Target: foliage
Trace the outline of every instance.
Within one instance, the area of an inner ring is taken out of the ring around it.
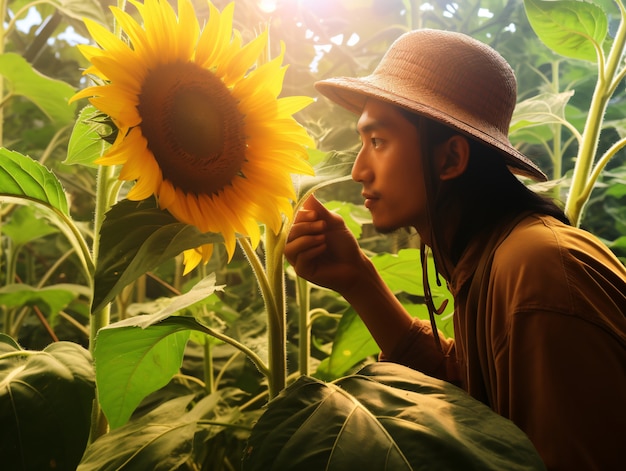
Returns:
[[[526,435],[510,422],[450,383],[438,380],[400,365],[382,362],[369,365],[355,374],[327,383],[303,375],[271,402],[255,427],[244,456],[243,470],[273,470],[324,469],[329,471],[351,469],[400,470],[503,470],[541,470],[546,468]]]
[[[1,323],[0,356],[2,393],[13,384],[5,379],[28,373],[34,361],[40,374],[27,379],[55,387],[57,432],[39,435],[51,413],[32,408],[28,419],[20,422],[24,456],[50,458],[42,446],[68,451],[71,465],[56,457],[55,469],[73,469],[85,450],[80,469],[235,469],[254,421],[263,413],[266,400],[300,375],[305,375],[290,392],[302,385],[328,391],[334,388],[317,380],[333,381],[351,374],[376,358],[378,349],[355,312],[337,294],[303,284],[283,262],[280,235],[254,252],[244,242],[228,264],[224,252],[217,249],[209,264],[183,277],[180,252],[201,243],[220,242],[218,234],[202,234],[157,208],[152,199],[130,203],[114,169],[104,169],[92,163],[108,147],[113,126],[90,106],[69,106],[66,99],[86,84],[80,70],[87,65],[76,50],[75,41],[88,41],[82,20],[86,17],[105,25],[112,24],[105,2],[68,0],[33,2],[8,0],[0,53],[1,104],[0,111],[0,293]],[[505,56],[517,72],[520,99],[511,130],[513,142],[551,172],[551,183],[540,189],[564,200],[573,219],[600,236],[626,261],[625,160],[620,150],[626,140],[626,129],[619,109],[625,98],[623,87],[624,10],[622,1],[469,0],[462,2],[403,0],[351,0],[283,1],[271,15],[262,11],[255,0],[236,0],[235,20],[243,34],[252,37],[260,24],[269,24],[272,37],[270,55],[278,55],[283,40],[289,65],[284,86],[285,95],[315,95],[314,81],[331,76],[368,74],[394,39],[409,29],[428,27],[462,31],[492,45]],[[297,205],[312,191],[345,219],[394,293],[413,315],[426,318],[415,234],[402,232],[384,238],[373,231],[356,185],[346,179],[358,144],[353,116],[322,98],[298,115],[319,146],[309,154],[317,176],[296,179]],[[286,346],[283,371],[276,371],[273,344]],[[98,393],[93,416],[84,412],[95,379]],[[450,309],[437,320],[441,330],[452,336]],[[2,446],[9,446],[17,431],[4,427]],[[442,300],[451,296],[432,279],[433,294]],[[29,12],[44,19],[20,25]],[[195,2],[200,16],[208,14],[205,1]],[[273,318],[266,301],[277,293]],[[47,469],[45,465],[25,465],[12,469]],[[228,2],[213,2],[221,9]],[[39,454],[25,451],[36,446]]]
[[[3,425],[0,434],[0,448],[5,466],[12,470],[47,469],[75,469],[83,454],[89,436],[92,402],[95,396],[95,382],[91,357],[88,351],[73,342],[55,342],[41,351],[25,351],[5,334],[0,334],[0,419]]]

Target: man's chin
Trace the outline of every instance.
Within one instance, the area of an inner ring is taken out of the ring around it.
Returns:
[[[394,232],[400,228],[396,226],[385,225],[383,224],[377,224],[374,220],[373,224],[374,228],[378,233],[383,234],[390,234]]]

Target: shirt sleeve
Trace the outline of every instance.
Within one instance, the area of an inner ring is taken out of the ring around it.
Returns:
[[[427,375],[450,382],[459,386],[461,382],[459,368],[457,363],[454,339],[446,339],[439,331],[439,336],[443,352],[439,350],[434,339],[432,329],[429,323],[419,319],[414,319],[409,330],[390,355],[386,356],[381,353],[379,360],[397,363],[419,371]]]

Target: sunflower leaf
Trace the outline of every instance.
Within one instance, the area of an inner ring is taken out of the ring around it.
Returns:
[[[10,197],[34,201],[56,210],[64,215],[69,217],[69,210],[67,198],[59,180],[49,170],[38,162],[17,152],[11,151],[0,147],[0,200],[4,197]]]
[[[212,273],[203,279],[191,288],[188,292],[176,297],[172,298],[169,304],[152,315],[149,324],[141,325],[143,327],[157,323],[167,318],[175,313],[194,305],[199,302],[203,301],[212,294],[217,291],[222,291],[225,285],[215,285],[216,279],[215,273]]]
[[[75,469],[81,458],[89,437],[92,404],[95,397],[95,379],[91,356],[87,350],[72,342],[55,342],[41,351],[25,351],[7,336],[2,335],[0,351],[6,354],[0,357],[0,443],[3,469],[19,470],[32,469]]]
[[[562,124],[566,121],[565,114],[565,110],[570,98],[574,95],[574,91],[570,90],[562,93],[543,93],[525,100],[517,104],[512,119],[509,132],[512,133],[528,127],[549,124]]]
[[[155,200],[151,198],[139,202],[124,200],[114,206],[106,215],[100,233],[101,242],[96,263],[94,286],[93,313],[99,311],[128,285],[144,274],[184,251],[206,244],[218,243],[223,240],[219,234],[202,233],[194,226],[179,222],[168,212],[158,208]]]
[[[68,145],[67,156],[64,162],[66,165],[78,164],[94,167],[98,166],[92,162],[103,154],[108,146],[103,137],[111,133],[110,126],[96,119],[103,114],[94,107],[90,105],[81,110],[74,126]]]
[[[4,76],[8,84],[9,94],[23,96],[30,100],[46,114],[52,121],[61,126],[71,123],[74,118],[74,109],[68,105],[68,100],[75,93],[75,89],[65,82],[44,76],[37,71],[20,55],[13,53],[0,54],[0,75]]]
[[[335,334],[330,355],[320,363],[315,374],[318,378],[326,380],[333,380],[344,374],[360,362],[371,356],[376,355],[380,350],[359,316],[350,308],[342,315]],[[423,296],[424,291],[421,276],[415,276],[421,266],[419,249],[402,249],[396,254],[378,254],[372,258],[372,262],[389,288],[395,293],[403,292],[415,296]],[[437,321],[438,327],[445,334],[452,337],[452,320],[451,313],[453,304],[450,293],[447,289],[437,286],[433,258],[429,255],[428,260],[429,272],[429,279],[435,303],[439,306],[447,299],[448,307],[446,311]],[[404,307],[411,316],[425,320],[429,319],[427,308],[419,299],[414,302],[403,302]]]
[[[315,173],[315,177],[303,176],[298,176],[297,191],[299,198],[312,188],[318,189],[331,184],[337,183],[338,179],[349,179],[351,170],[355,158],[355,154],[351,152],[339,152],[333,151],[325,153],[314,149],[309,151],[309,159],[311,164],[314,165]]]
[[[585,1],[561,0],[554,1],[524,0],[524,4],[528,19],[534,31],[544,44],[557,53],[566,57],[593,62],[597,62],[597,53],[601,49],[608,32],[608,22],[607,17],[601,7]]]
[[[27,243],[54,233],[58,233],[58,229],[54,226],[48,223],[46,219],[41,217],[41,213],[35,205],[25,205],[16,208],[11,212],[11,216],[8,221],[2,223],[2,232],[10,238],[15,247],[24,245]]]
[[[52,2],[59,11],[68,17],[82,22],[86,17],[102,24],[106,24],[106,18],[100,4],[97,0],[54,0]]]
[[[100,438],[88,447],[77,471],[94,471],[132,469],[141,470],[180,469],[193,453],[194,443],[203,443],[219,434],[242,415],[241,409],[227,405],[241,394],[239,390],[228,388],[221,389],[194,403],[195,395],[185,395],[169,400],[142,416],[131,420],[123,426],[115,429]],[[199,422],[204,418],[207,423]]]
[[[437,469],[457,470],[545,470],[543,463],[527,436],[511,422],[451,384],[394,363],[379,362],[368,365],[356,374],[327,383],[303,376],[273,399],[252,430],[242,467],[244,471],[323,469],[329,471],[352,469],[400,470]]]
[[[181,318],[176,318],[170,322],[166,321],[144,328],[140,327],[143,316],[138,316],[105,327],[98,332],[94,352],[94,357],[96,368],[96,379],[101,407],[113,429],[121,426],[127,422],[136,408],[147,395],[166,385],[174,374],[178,372],[182,362],[185,348],[191,332],[188,325],[180,322]]]
[[[52,324],[59,312],[67,307],[81,293],[86,296],[90,296],[90,293],[86,287],[70,284],[60,284],[47,286],[40,288],[33,287],[25,284],[10,284],[0,288],[0,305],[10,309],[26,306],[34,305],[39,307],[50,321]]]
[[[331,354],[320,363],[316,371],[315,376],[321,379],[330,381],[346,374],[352,368],[360,362],[367,358],[378,354],[380,350],[369,331],[354,309],[350,308],[342,316],[336,331],[332,347]]]

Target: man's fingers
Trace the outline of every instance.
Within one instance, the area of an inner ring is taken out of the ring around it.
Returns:
[[[316,220],[312,222],[298,222],[291,227],[288,237],[288,242],[307,235],[315,235],[322,234],[325,230],[326,226],[326,222],[322,220]]]
[[[304,212],[306,215],[306,220],[311,220],[314,218],[326,221],[329,227],[336,227],[344,224],[343,219],[337,214],[328,210],[323,204],[312,195],[304,201],[302,208],[299,212]]]
[[[290,264],[294,266],[297,264],[309,261],[325,251],[326,247],[325,238],[323,234],[315,234],[311,235],[304,235],[291,239],[287,244],[284,252],[286,257]]]

